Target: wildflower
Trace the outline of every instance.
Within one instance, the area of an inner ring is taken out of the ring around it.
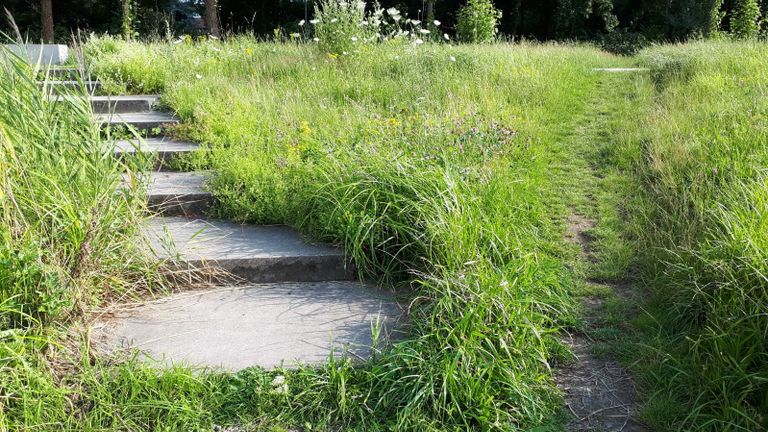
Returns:
[[[357,42],[358,40],[358,38],[354,36],[352,36],[351,39],[352,42]]]
[[[450,60],[453,62],[457,61],[455,60],[457,59],[453,56],[450,56]]]
[[[300,34],[298,33],[291,33],[290,36],[292,39],[299,38],[300,36]]]
[[[315,25],[321,21],[318,19],[313,19],[309,21],[311,23],[309,24]]]
[[[315,42],[319,42],[320,39],[318,37],[314,37],[313,40]]]
[[[442,23],[438,20],[434,20],[433,23],[436,26],[440,26],[441,24]]]
[[[430,31],[426,29],[422,29],[418,31],[422,34],[429,34],[430,32]]]
[[[342,54],[343,55],[345,56],[349,54],[345,51],[343,51]]]
[[[298,24],[299,26],[303,26],[305,24],[305,20],[301,19],[303,20],[300,20]]]
[[[389,8],[385,11],[391,16],[398,16],[400,15],[400,11],[397,9],[393,7]]]
[[[288,393],[288,386],[285,379],[284,375],[277,375],[271,384],[272,386],[272,391],[277,394],[284,394]]]
[[[446,32],[445,34],[444,32],[443,37],[446,41],[450,40],[450,38],[448,34]]]
[[[419,20],[411,20],[411,22],[413,25],[417,25],[421,24],[421,21]]]
[[[245,54],[247,55],[251,55],[252,53],[252,49],[250,48],[246,48],[245,50]]]
[[[414,41],[414,44],[419,45],[424,43],[424,41],[422,39],[418,38]]]
[[[198,80],[203,78],[202,75],[198,74],[195,74],[195,76]]]
[[[339,20],[337,18],[333,18],[331,21],[331,23],[335,23]]]

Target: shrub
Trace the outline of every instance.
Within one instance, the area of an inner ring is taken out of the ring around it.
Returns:
[[[731,19],[731,30],[734,36],[741,39],[755,38],[758,35],[760,28],[759,22],[761,13],[757,0],[736,0]]]
[[[350,53],[356,50],[357,45],[370,42],[376,37],[375,32],[369,27],[362,23],[367,23],[365,7],[365,2],[361,1],[329,0],[320,0],[315,7],[315,36],[321,48],[328,53],[339,55]]]
[[[648,45],[648,41],[642,34],[634,32],[630,32],[620,29],[609,32],[601,39],[599,44],[601,48],[612,53],[627,56],[632,56],[636,54],[642,49]]]
[[[480,43],[492,41],[497,33],[498,22],[501,17],[502,12],[495,8],[491,0],[468,0],[468,3],[459,10],[457,18],[457,35],[459,40],[465,42]]]

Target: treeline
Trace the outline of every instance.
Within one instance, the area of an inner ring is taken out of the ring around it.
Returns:
[[[495,6],[503,12],[499,33],[509,38],[542,40],[563,39],[603,39],[612,37],[633,38],[651,41],[679,41],[695,36],[707,36],[716,31],[741,33],[745,31],[739,20],[747,26],[746,31],[751,34],[767,31],[768,0],[495,0]],[[129,30],[139,38],[200,31],[205,0],[51,0],[56,39],[65,39],[78,29],[100,33],[122,34]],[[277,28],[287,32],[298,31],[298,21],[313,16],[313,0],[218,0],[219,20],[223,30],[231,32],[252,32],[262,36],[272,36]],[[456,13],[465,0],[380,0],[383,7],[396,7],[413,17],[438,19],[449,28],[455,24]],[[25,37],[35,41],[41,38],[41,5],[47,0],[2,0],[1,5],[10,11]],[[11,30],[4,21],[2,30],[8,34]]]

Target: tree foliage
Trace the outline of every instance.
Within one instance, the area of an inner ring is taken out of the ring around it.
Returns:
[[[735,2],[730,24],[731,31],[734,36],[742,39],[753,38],[757,36],[760,29],[760,20],[761,12],[757,0],[736,0]]]

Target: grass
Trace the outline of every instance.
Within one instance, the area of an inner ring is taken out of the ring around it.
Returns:
[[[578,300],[583,295],[607,297],[595,351],[622,358],[633,370],[645,397],[644,418],[658,430],[758,430],[765,428],[766,396],[765,198],[766,133],[766,44],[709,42],[650,48],[634,59],[619,59],[588,47],[548,45],[404,45],[390,43],[367,47],[353,57],[327,56],[311,44],[265,43],[238,36],[225,42],[141,43],[94,37],[84,49],[109,92],[164,93],[164,103],[186,120],[173,134],[205,143],[205,149],[184,162],[185,167],[213,169],[217,174],[210,185],[219,202],[211,215],[240,221],[291,224],[310,238],[343,245],[366,277],[405,293],[410,316],[405,339],[386,348],[364,365],[337,358],[315,367],[269,371],[253,368],[232,374],[185,369],[156,370],[132,358],[109,358],[93,353],[72,328],[87,322],[88,311],[116,294],[158,287],[152,268],[135,255],[133,228],[140,222],[140,193],[113,193],[124,167],[95,151],[100,134],[90,125],[87,106],[62,107],[46,102],[18,63],[0,84],[2,102],[24,100],[17,110],[0,113],[0,131],[13,155],[25,155],[2,176],[3,234],[9,240],[0,252],[5,260],[0,337],[0,430],[210,430],[214,424],[240,424],[254,430],[561,430],[563,402],[551,379],[551,366],[570,358],[557,336],[563,328],[581,327]],[[577,249],[563,240],[566,217],[573,211],[595,219],[592,263],[580,262]],[[651,68],[650,76],[600,76],[590,68],[636,63]],[[604,285],[585,285],[586,279],[612,284],[633,282],[647,298],[619,299]]]
[[[768,48],[764,43],[724,41],[653,47],[640,53],[638,63],[651,69],[650,78],[642,80],[636,91],[638,115],[612,126],[616,144],[602,158],[609,172],[625,173],[615,189],[624,198],[620,205],[625,213],[624,234],[635,251],[630,262],[648,291],[643,313],[635,313],[636,338],[618,344],[633,365],[647,400],[643,415],[657,430],[762,430],[768,427],[768,352],[766,345],[768,330],[766,278],[765,181],[763,174],[768,140],[766,55]],[[609,314],[626,318],[629,304],[618,302],[609,309]]]
[[[381,45],[348,60],[325,57],[312,46],[258,43],[242,37],[224,44],[211,42],[192,45],[128,44],[105,39],[93,41],[88,48],[98,74],[115,90],[163,91],[166,103],[189,122],[175,133],[205,142],[209,149],[188,163],[215,169],[218,175],[211,185],[220,202],[215,215],[257,223],[288,223],[315,239],[344,244],[365,276],[379,280],[385,286],[409,287],[411,304],[407,338],[385,350],[367,364],[354,367],[348,359],[314,368],[268,372],[253,368],[234,375],[212,373],[194,374],[189,370],[154,371],[133,361],[90,365],[68,379],[44,417],[13,409],[5,417],[10,429],[59,421],[66,428],[158,429],[161,417],[167,430],[195,430],[235,421],[262,427],[302,427],[308,430],[413,430],[505,430],[557,424],[561,400],[551,381],[549,364],[565,355],[556,335],[559,328],[576,322],[571,292],[572,274],[562,258],[570,253],[561,236],[570,195],[560,196],[554,185],[567,174],[571,150],[561,144],[595,82],[589,68],[614,61],[612,57],[589,48],[502,45],[457,47]],[[282,373],[289,391],[278,394],[271,383]],[[63,406],[75,396],[83,402],[76,414]]]

